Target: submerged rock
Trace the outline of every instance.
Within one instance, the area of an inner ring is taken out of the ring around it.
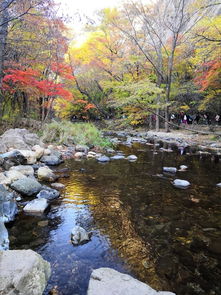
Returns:
[[[8,232],[3,222],[0,219],[0,251],[7,250],[9,249],[9,243]],[[1,293],[1,288],[0,291]]]
[[[71,240],[74,245],[79,245],[81,244],[89,241],[91,236],[91,233],[85,232],[87,231],[83,228],[79,226],[75,226],[72,230],[71,235]]]
[[[9,250],[7,251],[0,252],[0,294],[33,295],[41,295],[44,290],[51,273],[50,264],[46,261],[38,254],[31,250]]]
[[[16,181],[11,184],[11,188],[20,193],[24,195],[31,196],[36,195],[42,189],[42,185],[37,181],[33,179],[27,177]]]
[[[174,293],[162,291],[158,292],[146,284],[134,278],[129,275],[121,273],[113,269],[109,268],[100,268],[93,271],[90,278],[88,290],[86,295],[116,295],[114,294],[126,295],[175,295]]]
[[[4,222],[8,222],[13,221],[18,211],[15,197],[14,193],[7,191],[5,187],[2,185],[0,185],[0,220]]]
[[[113,156],[109,159],[114,160],[118,160],[125,159],[125,156],[121,155],[117,155]]]
[[[40,199],[35,199],[31,201],[25,206],[23,210],[26,212],[31,213],[43,213],[45,211],[48,206],[48,201],[44,198],[38,198]]]
[[[110,160],[110,158],[104,155],[105,156],[102,156],[98,158],[97,159],[98,162],[103,162],[103,163],[111,161]]]
[[[163,171],[169,173],[176,173],[177,172],[177,168],[173,167],[163,167]]]
[[[61,190],[65,188],[65,185],[61,183],[53,183],[52,182],[51,187],[58,190]]]
[[[184,188],[182,189],[187,188],[190,186],[190,182],[186,181],[187,180],[176,179],[173,181],[173,185],[178,188]]]

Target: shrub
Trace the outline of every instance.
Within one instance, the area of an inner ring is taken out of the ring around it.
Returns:
[[[66,144],[70,143],[86,145],[92,145],[100,147],[104,147],[112,145],[107,139],[103,137],[101,133],[93,124],[89,123],[73,123],[69,121],[64,121],[58,122],[54,121],[51,123],[44,125],[43,134],[42,138],[44,142],[55,142],[59,144]]]

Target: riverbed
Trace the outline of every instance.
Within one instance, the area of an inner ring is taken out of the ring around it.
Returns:
[[[70,177],[60,179],[66,188],[61,197],[52,203],[49,211],[40,216],[28,216],[21,212],[9,229],[10,243],[10,249],[33,249],[39,253],[52,264],[52,274],[44,294],[55,288],[63,295],[82,295],[86,294],[90,275],[93,269],[101,267],[110,267],[122,272],[127,273],[159,290],[173,291],[178,295],[190,295],[195,294],[206,295],[221,294],[221,237],[220,233],[221,225],[221,189],[215,186],[221,181],[221,160],[209,154],[186,153],[177,149],[169,152],[162,149],[157,145],[151,145],[135,143],[130,147],[119,144],[118,151],[125,155],[135,154],[139,159],[133,163],[125,159],[112,161],[108,163],[98,163],[96,159],[82,160],[67,160],[62,167],[69,168]],[[73,246],[70,240],[70,232],[75,225],[80,225],[92,233],[91,241],[83,245]],[[165,165],[179,168],[180,164],[188,166],[187,171],[178,171],[175,175],[169,174],[163,174],[162,169]],[[176,178],[187,180],[192,184],[185,190],[173,187],[172,182]]]

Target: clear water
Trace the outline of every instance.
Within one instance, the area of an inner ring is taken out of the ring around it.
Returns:
[[[78,161],[72,160],[67,161],[64,166],[70,168],[70,178],[64,178],[60,181],[65,184],[66,188],[61,198],[53,202],[49,212],[41,216],[30,216],[20,213],[16,220],[9,228],[11,249],[25,249],[30,248],[38,252],[51,263],[52,274],[44,294],[48,294],[49,290],[56,286],[61,295],[85,295],[87,289],[90,275],[93,268],[110,267],[123,272],[128,273],[159,290],[173,291],[178,295],[188,295],[195,294],[206,295],[221,294],[221,237],[220,233],[221,225],[221,191],[215,184],[221,181],[221,162],[216,158],[206,155],[186,154],[182,155],[176,150],[170,153],[164,152],[151,146],[135,144],[131,147],[122,146],[118,147],[125,155],[134,154],[138,155],[138,161],[117,160],[105,164],[97,163],[95,159]],[[173,175],[162,175],[162,166],[169,166],[178,167],[183,164],[189,167],[186,172],[177,172],[176,178],[186,179],[191,182],[191,186],[186,190],[177,189],[172,186]],[[83,245],[73,246],[70,241],[70,232],[75,225],[79,225],[92,232],[91,241]]]

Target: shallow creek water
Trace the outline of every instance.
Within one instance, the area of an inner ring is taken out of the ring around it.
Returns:
[[[180,154],[177,150],[167,153],[146,145],[135,144],[131,147],[120,145],[119,149],[126,155],[135,154],[139,157],[136,162],[129,162],[125,160],[117,160],[102,164],[93,159],[79,161],[69,160],[62,166],[70,168],[70,178],[64,178],[59,181],[66,185],[66,189],[60,198],[52,203],[50,210],[42,216],[30,216],[20,213],[14,223],[10,225],[9,232],[11,249],[26,249],[30,248],[38,252],[52,264],[52,274],[44,294],[48,293],[56,285],[61,295],[85,295],[92,269],[103,267],[110,267],[122,272],[127,273],[159,290],[173,291],[178,295],[188,295],[195,294],[206,295],[221,294],[221,237],[220,233],[221,225],[221,189],[215,186],[221,179],[221,161],[208,155]],[[175,188],[171,185],[174,175],[162,175],[162,166],[169,166],[178,167],[183,164],[189,167],[186,172],[176,172],[176,178],[186,179],[191,182],[190,188],[183,190]],[[70,241],[70,232],[75,225],[79,225],[92,232],[91,241],[83,245],[73,246]]]

